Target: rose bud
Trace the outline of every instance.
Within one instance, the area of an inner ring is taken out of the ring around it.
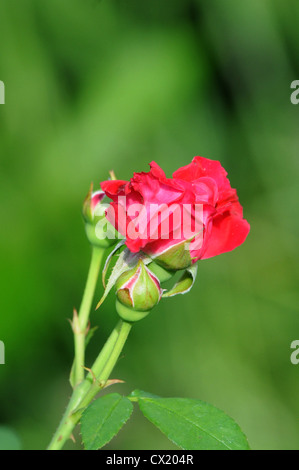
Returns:
[[[121,274],[115,284],[117,300],[116,306],[119,316],[126,321],[132,322],[137,321],[145,317],[154,306],[158,303],[161,298],[163,291],[160,286],[159,280],[144,264],[140,259],[138,264],[133,268]]]
[[[82,212],[85,223],[85,228],[87,237],[90,243],[95,246],[106,248],[116,243],[121,237],[115,229],[107,219],[105,214],[108,204],[104,204],[105,193],[100,190],[93,193],[93,185],[91,185],[90,189],[84,201]]]

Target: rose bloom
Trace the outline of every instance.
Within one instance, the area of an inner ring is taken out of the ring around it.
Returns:
[[[150,163],[150,172],[135,173],[131,181],[115,180],[101,182],[102,189],[112,201],[106,213],[108,219],[122,235],[126,237],[126,245],[133,252],[143,251],[158,260],[162,258],[165,267],[176,269],[182,269],[201,259],[206,259],[234,249],[245,241],[250,229],[248,222],[243,217],[243,209],[239,202],[236,190],[232,188],[227,177],[227,173],[218,161],[196,156],[191,163],[175,171],[172,178],[167,178],[164,172],[155,162]],[[188,260],[184,257],[181,263],[178,259],[173,263],[175,251],[179,246],[184,246]],[[168,261],[165,260],[168,252]]]

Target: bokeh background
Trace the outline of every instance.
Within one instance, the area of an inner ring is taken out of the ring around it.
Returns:
[[[73,355],[72,335],[68,321],[74,306],[79,307],[90,257],[81,216],[81,205],[91,182],[97,187],[113,168],[120,179],[129,179],[134,171],[147,171],[149,162],[154,159],[170,176],[175,169],[190,162],[194,155],[220,160],[229,173],[232,186],[236,188],[252,230],[245,244],[232,252],[200,263],[197,283],[190,294],[163,301],[147,318],[135,327],[113,375],[127,382],[113,389],[125,394],[137,388],[163,396],[177,396],[203,399],[223,409],[239,423],[254,449],[299,449],[299,367],[290,363],[291,342],[299,338],[298,283],[299,252],[298,247],[299,108],[290,102],[290,83],[299,77],[299,3],[295,0],[168,0],[164,1],[114,0],[0,0],[0,78],[6,85],[6,104],[0,106],[1,212],[0,340],[6,343],[6,364],[0,366],[0,424],[17,432],[23,449],[45,449],[70,396],[68,377]],[[112,449],[170,449],[175,447],[135,410],[133,418],[107,448]],[[112,294],[99,312],[92,314],[92,324],[100,326],[87,350],[90,364],[117,320]],[[68,449],[80,449],[80,436],[76,444],[68,443]],[[103,289],[98,285],[97,301]]]

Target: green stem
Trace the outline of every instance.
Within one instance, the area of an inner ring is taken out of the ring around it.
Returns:
[[[86,284],[80,308],[78,316],[74,315],[73,325],[74,335],[75,356],[74,365],[74,378],[73,382],[75,386],[84,380],[85,352],[85,340],[88,324],[90,312],[100,269],[101,264],[105,249],[98,247],[93,247],[91,261]]]
[[[91,386],[88,391],[84,398],[80,403],[80,408],[84,409],[93,399],[100,389],[104,387],[112,372],[117,362],[132,327],[132,324],[124,321],[120,321],[115,329],[119,331],[117,339],[111,352],[109,356],[103,357],[101,361],[102,368],[95,373],[97,362],[101,355],[101,353],[91,369],[95,375],[96,379]]]
[[[119,321],[109,337],[94,363],[93,364],[91,369],[92,373],[90,372],[87,377],[89,380],[94,379],[94,377],[99,377],[109,358],[114,348],[119,336],[121,328],[121,321]]]
[[[86,408],[95,396],[105,385],[120,355],[129,333],[131,329],[132,324],[126,322],[120,321],[111,334],[93,365],[90,372],[82,383],[80,383],[74,391],[69,403],[58,428],[47,450],[60,450],[66,441],[71,435],[74,428],[79,421],[85,408]]]
[[[118,325],[119,333],[117,340],[113,349],[104,367],[98,376],[98,380],[103,381],[107,381],[117,362],[124,346],[132,327],[132,323],[127,322],[121,320]]]
[[[84,384],[80,384],[78,388],[74,390],[68,405],[59,425],[47,449],[48,450],[61,450],[66,441],[71,435],[76,423],[72,416],[74,409],[80,404],[81,396],[81,386]]]

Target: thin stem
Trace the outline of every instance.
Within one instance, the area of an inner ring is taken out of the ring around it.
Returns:
[[[79,389],[75,389],[60,423],[49,445],[47,450],[60,450],[63,446],[68,438],[70,437],[73,430],[76,424],[72,417],[73,411],[80,402],[81,394]],[[81,388],[82,383],[78,386]]]
[[[74,386],[75,386],[84,380],[85,352],[85,342],[90,312],[100,269],[101,264],[105,249],[97,247],[93,247],[91,261],[86,284],[80,308],[78,316],[74,315],[73,325],[74,335],[75,356],[74,369]]]
[[[97,358],[93,364],[91,368],[92,373],[91,373],[86,377],[90,379],[95,377],[98,378],[105,366],[108,360],[111,355],[117,341],[121,330],[121,321],[119,321],[109,337]]]
[[[80,408],[85,408],[93,399],[100,389],[104,387],[118,360],[125,343],[128,337],[130,331],[132,327],[132,324],[124,321],[120,321],[116,327],[119,331],[117,339],[111,352],[104,365],[104,360],[100,362],[103,364],[102,370],[99,373],[95,375],[96,381],[94,380],[92,385],[82,401],[80,403]],[[101,355],[101,352],[100,355],[94,364],[91,370],[94,372],[96,363]]]
[[[57,450],[61,449],[66,441],[70,436],[74,428],[79,421],[85,408],[86,408],[95,396],[105,385],[120,355],[129,333],[131,329],[132,324],[120,321],[110,335],[98,357],[92,366],[91,371],[83,382],[79,384],[74,391],[69,403],[58,428],[47,450]]]
[[[98,380],[103,381],[107,381],[117,362],[130,332],[132,327],[132,323],[126,322],[121,320],[118,325],[119,329],[119,334],[117,340],[110,356],[104,368],[98,376]]]

